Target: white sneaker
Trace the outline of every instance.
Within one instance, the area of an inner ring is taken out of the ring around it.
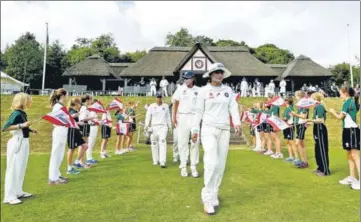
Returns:
[[[216,197],[212,199],[212,204],[214,207],[218,207],[220,203],[219,204],[219,200],[218,197]]]
[[[104,154],[106,158],[110,158],[112,156],[107,153],[106,153]]]
[[[177,163],[178,162],[178,158],[173,158],[173,163]]]
[[[188,173],[186,168],[181,168],[181,176],[184,177],[188,177]]]
[[[274,153],[276,154],[271,155],[271,158],[278,159],[283,159],[283,154],[279,153]]]
[[[100,156],[103,160],[104,159],[106,158],[105,154],[101,154]],[[116,154],[117,154],[117,153],[116,152]]]
[[[210,202],[206,202],[208,203],[204,203],[204,212],[209,215],[211,215],[215,214],[215,210],[213,204]]]
[[[18,199],[15,199],[10,201],[6,202],[8,201],[4,202],[5,203],[11,205],[15,205],[23,203],[22,202],[22,201]]]
[[[360,190],[360,180],[355,181],[353,184],[352,182],[351,189],[357,190]]]
[[[258,152],[262,150],[260,147],[254,147],[256,148],[252,149],[253,151]]]
[[[339,181],[340,184],[345,185],[350,185],[358,181],[357,180],[357,179],[353,177],[349,176]]]
[[[153,165],[156,166],[158,165],[158,162],[153,162]]]
[[[272,150],[268,150],[268,151],[263,154],[267,156],[274,154]]]
[[[196,178],[200,176],[199,175],[197,171],[196,167],[191,167],[191,173],[192,177]]]

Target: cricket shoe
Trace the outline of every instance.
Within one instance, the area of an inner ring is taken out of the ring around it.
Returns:
[[[199,177],[199,175],[197,171],[196,167],[191,167],[191,173],[192,177],[197,178]]]
[[[184,177],[188,177],[188,175],[187,168],[183,167],[185,168],[181,168],[181,176]]]
[[[212,202],[210,201],[205,203],[204,204],[204,212],[208,215],[213,215],[215,214],[215,210]]]

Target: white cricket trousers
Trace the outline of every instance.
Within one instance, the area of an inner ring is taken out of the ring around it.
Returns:
[[[91,160],[93,159],[92,154],[94,146],[95,146],[97,134],[98,132],[98,126],[90,126],[90,131],[88,139],[88,148],[86,152],[87,158],[87,160]]]
[[[187,162],[189,154],[190,154],[190,161],[191,167],[195,167],[199,162],[199,138],[196,143],[191,142],[191,146],[190,149],[188,144],[189,144],[191,132],[191,128],[194,115],[188,114],[180,114],[179,112],[178,117],[178,124],[177,128],[178,128],[177,132],[178,138],[178,144],[180,160],[180,164],[179,168],[184,168],[187,166]]]
[[[260,132],[258,132],[257,128],[254,129],[255,133],[256,142],[255,147],[257,149],[261,149],[265,147],[262,147],[262,142],[260,136]]]
[[[155,126],[152,126],[152,133],[150,138],[151,140],[152,158],[154,163],[166,164],[166,160],[167,144],[166,140],[168,129],[168,127],[164,125],[159,125]]]
[[[60,171],[60,167],[64,157],[65,153],[66,144],[67,140],[68,128],[61,126],[55,126],[52,133],[52,148],[49,167],[49,179],[50,181],[54,181],[58,180],[61,175]]]
[[[156,87],[155,86],[151,86],[150,91],[151,89],[151,96],[155,96],[156,94]]]
[[[173,159],[177,159],[179,158],[179,154],[178,141],[177,128],[173,128]]]
[[[241,97],[247,97],[247,89],[241,89]]]
[[[201,131],[202,143],[204,151],[204,155],[203,159],[204,163],[204,186],[201,192],[202,201],[205,203],[211,201],[217,197],[220,184],[221,184],[226,164],[227,157],[229,148],[230,132],[229,130],[224,130],[220,129],[210,126],[204,125]]]
[[[13,137],[9,140],[7,144],[6,161],[5,184],[4,189],[4,202],[6,203],[11,201],[17,199],[17,196],[21,196],[24,192],[23,191],[23,184],[27,165],[29,154],[29,138],[23,138],[22,132],[23,131],[19,130],[14,133]]]
[[[163,87],[162,90],[162,91],[165,95],[165,97],[168,97],[167,87]]]

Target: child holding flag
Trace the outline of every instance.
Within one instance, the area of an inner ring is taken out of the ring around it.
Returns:
[[[101,155],[100,153],[101,158],[108,158],[111,156],[107,153],[106,148],[108,140],[111,136],[112,122],[110,113],[107,109],[106,111],[107,112],[102,114],[101,129],[102,142],[101,145]]]
[[[294,131],[295,129],[293,123],[294,125],[294,117],[290,114],[294,111],[293,102],[293,98],[291,97],[287,97],[285,101],[286,109],[284,110],[282,119],[287,122],[287,124],[291,126],[283,130],[284,139],[288,142],[287,143],[289,157],[284,160],[287,162],[294,162],[294,164],[300,164],[301,161],[299,159],[297,150],[294,143]]]
[[[52,148],[49,167],[49,185],[64,184],[68,182],[68,178],[62,177],[59,169],[64,157],[65,148],[67,140],[68,129],[64,126],[59,126],[55,125],[52,134]],[[55,112],[63,108],[65,103],[67,99],[67,92],[64,88],[60,88],[53,91],[50,96],[50,104],[52,107],[52,112]]]
[[[263,145],[267,145],[267,152],[263,153],[266,155],[270,155],[271,156],[274,154],[272,150],[272,145],[271,130],[271,126],[269,123],[265,122],[263,124],[263,133],[265,140],[264,138],[265,144]],[[270,105],[269,105],[266,103],[264,103],[263,106],[263,111],[262,111],[264,115],[270,116],[271,114],[270,109]]]
[[[67,163],[68,161],[67,170],[67,174],[71,174],[75,175],[80,173],[79,171],[72,167],[72,160],[74,152],[76,148],[81,147],[81,149],[86,150],[88,145],[83,139],[80,131],[78,128],[70,127],[68,129],[68,144]],[[79,114],[78,109],[79,111],[81,104],[81,99],[79,98],[74,98],[72,99],[71,99],[68,105],[69,112],[72,117],[73,117],[77,124],[81,125],[83,123],[79,122]]]
[[[98,119],[97,112],[94,110],[90,110],[90,108],[88,108],[89,112],[89,117],[93,118],[93,119],[89,121],[90,130],[89,134],[88,143],[88,148],[86,152],[87,159],[86,164],[91,165],[96,164],[99,162],[97,160],[93,159],[92,154],[94,146],[95,146],[97,134],[98,134]],[[104,110],[104,108],[99,103],[97,99],[92,99],[92,105],[99,105],[102,107],[96,107]]]
[[[330,175],[329,163],[328,146],[328,133],[327,128],[325,124],[326,116],[326,110],[323,104],[321,103],[324,97],[321,93],[313,93],[311,96],[312,99],[319,102],[314,108],[313,113],[312,119],[307,121],[314,123],[313,134],[314,139],[315,143],[315,156],[317,165],[317,169],[313,171],[316,175],[321,176],[325,176]]]
[[[342,139],[343,149],[346,150],[349,164],[350,175],[342,180],[339,181],[340,184],[347,185],[351,185],[351,189],[360,190],[360,157],[359,153],[360,147],[360,130],[359,126],[356,122],[356,115],[360,108],[358,96],[355,95],[355,91],[351,88],[344,87],[340,89],[340,96],[344,101],[341,113],[336,113],[335,109],[330,109],[330,113],[331,113],[338,119],[343,121],[342,128],[343,126]],[[357,181],[355,169],[357,169],[358,177],[359,178]]]
[[[115,155],[121,155],[128,152],[127,149],[124,149],[125,143],[125,135],[121,132],[117,130],[117,135],[116,148]],[[124,123],[126,115],[125,112],[126,107],[123,108],[125,109],[120,110],[120,109],[116,111],[115,115],[117,120],[117,126]]]
[[[309,164],[308,166],[307,154],[304,141],[305,137],[305,133],[307,128],[306,119],[310,118],[309,117],[309,109],[308,107],[300,106],[298,109],[297,114],[294,112],[289,113],[295,117],[296,117],[295,121],[297,125],[296,126],[296,147],[297,147],[300,154],[301,159],[301,163],[295,165],[299,168],[308,168]],[[302,99],[306,99],[306,92],[302,91],[296,91],[295,95],[297,100],[299,101]]]
[[[269,131],[272,139],[275,145],[276,149],[276,153],[271,155],[269,155],[273,158],[278,159],[282,159],[283,157],[283,155],[281,151],[281,142],[278,134],[279,133],[274,131],[272,126],[270,124],[269,127]],[[280,109],[279,105],[272,104],[272,100],[279,98],[279,100],[281,100],[283,99],[279,97],[275,97],[273,93],[272,95],[270,92],[268,99],[268,105],[270,105],[269,115],[279,117],[280,115]]]
[[[89,111],[87,107],[92,104],[92,97],[86,94],[81,97],[81,100],[82,104],[79,113],[79,121],[83,123],[79,126],[82,134],[83,140],[88,143],[88,139],[90,132],[90,128],[89,121],[95,118],[89,115]],[[87,148],[82,147],[84,148],[78,150],[78,156],[74,163],[74,165],[78,168],[90,168],[90,164],[84,163],[84,153],[86,152]]]
[[[11,107],[13,111],[3,127],[2,126],[2,131],[10,131],[13,136],[11,138],[7,143],[6,160],[5,182],[4,187],[4,203],[14,205],[22,203],[21,198],[28,198],[32,196],[32,194],[23,191],[23,184],[28,160],[29,154],[29,133],[32,132],[37,134],[37,131],[29,128],[31,124],[27,119],[27,115],[24,110],[30,108],[32,101],[31,97],[27,94],[23,93],[19,93],[14,96]]]

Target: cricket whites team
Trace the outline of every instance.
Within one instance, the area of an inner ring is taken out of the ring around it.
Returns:
[[[213,63],[202,77],[208,79],[208,84],[202,87],[195,86],[195,74],[189,71],[183,74],[184,84],[178,87],[173,95],[171,107],[162,102],[163,92],[156,92],[156,102],[148,106],[145,119],[144,129],[150,140],[153,165],[166,169],[167,143],[167,134],[173,130],[173,162],[179,162],[180,173],[181,177],[200,177],[197,168],[200,156],[199,145],[203,146],[204,184],[201,193],[205,213],[212,216],[220,205],[219,196],[219,190],[225,170],[229,147],[231,127],[239,135],[241,131],[241,120],[238,103],[235,95],[231,88],[221,83],[232,74],[220,63]],[[241,110],[246,110],[255,118],[265,115],[279,117],[288,124],[293,126],[283,130],[283,135],[288,148],[288,156],[284,161],[291,162],[300,169],[309,167],[304,139],[306,130],[313,124],[313,133],[315,156],[317,167],[313,172],[319,176],[326,176],[331,174],[328,150],[328,134],[326,124],[326,112],[330,113],[342,122],[342,145],[347,155],[349,165],[350,175],[339,181],[340,184],[347,185],[356,190],[360,190],[360,129],[356,121],[356,117],[359,110],[359,99],[352,88],[340,88],[340,96],[344,102],[342,109],[339,113],[333,109],[328,109],[323,102],[323,95],[319,93],[308,95],[302,91],[297,91],[294,97],[298,101],[309,96],[317,102],[311,114],[308,108],[294,108],[294,98],[290,97],[285,98],[285,109],[281,116],[280,107],[269,103],[275,95],[270,94],[268,101],[258,102],[251,108],[240,105]],[[89,95],[84,95],[80,98],[76,97],[69,100],[67,109],[79,127],[75,128],[62,126],[54,124],[52,135],[52,145],[49,168],[49,185],[66,184],[69,180],[61,174],[60,167],[64,159],[66,146],[68,146],[67,159],[67,174],[80,174],[79,168],[89,168],[99,162],[92,156],[99,129],[102,139],[100,157],[108,159],[107,144],[113,128],[111,115],[108,108],[99,121],[97,113],[87,108],[98,101]],[[32,197],[32,194],[23,191],[23,183],[29,155],[29,139],[30,133],[37,134],[36,130],[31,128],[32,123],[28,119],[25,111],[31,107],[32,99],[28,94],[19,93],[14,96],[11,107],[13,111],[3,126],[1,131],[9,131],[12,135],[7,144],[4,203],[13,205],[21,203],[24,198]],[[279,131],[266,121],[262,120],[256,125],[250,124],[250,133],[255,147],[253,150],[275,159],[283,159]],[[115,114],[116,124],[127,123],[127,133],[123,133],[117,129],[115,154],[119,155],[135,151],[132,144],[133,138],[133,133],[136,129],[136,108],[138,104],[131,102],[127,106],[117,110]],[[59,88],[50,95],[50,103],[53,113],[64,108],[68,94],[65,89]],[[77,148],[77,156],[73,157]],[[187,168],[188,162],[190,167],[189,172]]]

